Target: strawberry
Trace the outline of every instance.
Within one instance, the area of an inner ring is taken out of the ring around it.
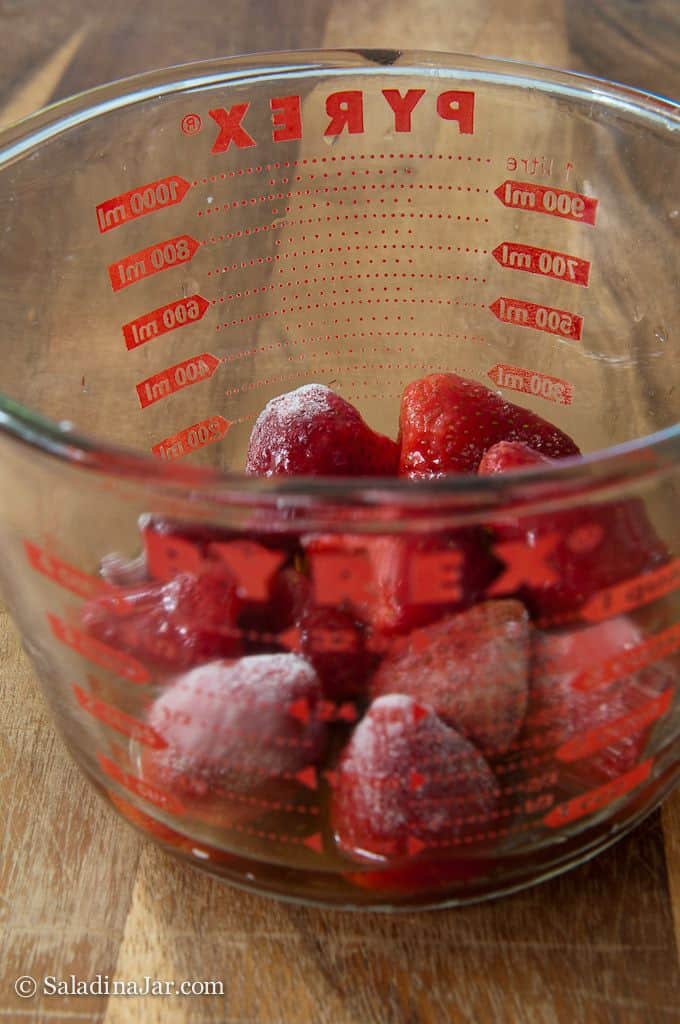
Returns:
[[[260,414],[251,433],[246,462],[246,472],[253,475],[396,476],[399,455],[397,445],[389,438],[370,429],[353,406],[324,385],[312,383],[272,399]]]
[[[147,721],[166,744],[165,748],[145,750],[143,757],[144,777],[184,802],[208,802],[259,791],[271,781],[293,780],[296,773],[318,761],[325,743],[325,725],[314,712],[321,698],[321,685],[311,664],[295,654],[266,654],[208,663],[181,676],[157,698],[149,710]]]
[[[300,639],[300,649],[313,665],[322,681],[325,696],[331,701],[342,701],[361,696],[365,690],[367,679],[377,663],[377,657],[367,646],[367,628],[349,612],[340,608],[323,608],[309,606],[299,619]]]
[[[407,694],[423,704],[430,705],[441,719],[479,747],[487,758],[505,753],[521,728],[527,701],[530,640],[528,614],[518,601],[505,600],[479,604],[460,614],[447,616],[434,624],[413,631],[384,658],[371,683],[371,694],[375,697],[391,693]]]
[[[556,760],[565,775],[588,787],[610,780],[632,769],[642,758],[652,722],[663,715],[672,687],[672,676],[660,663],[636,671],[626,670],[625,654],[643,643],[643,634],[628,617],[618,617],[592,626],[551,634],[536,632],[533,655],[529,705],[524,732],[535,739],[538,748],[556,746]],[[611,659],[621,659],[618,670]]]
[[[497,572],[499,563],[489,554],[486,536],[476,527],[425,534],[319,534],[303,536],[302,544],[309,561],[316,602],[325,605],[343,602],[375,632],[386,636],[402,633],[434,621],[446,613],[467,607],[480,596]]]
[[[510,591],[517,593],[537,619],[546,623],[572,616],[597,592],[656,567],[667,559],[667,551],[648,519],[642,499],[637,498],[598,504],[583,503],[577,507],[520,517],[505,518],[493,526],[497,556],[503,561],[504,551],[517,553],[525,544],[528,564],[534,551],[540,555],[533,571],[524,574],[512,572],[516,585],[511,582]],[[554,465],[554,460],[521,444],[500,443],[489,449],[482,458],[478,472],[482,474],[499,473],[533,465]],[[495,585],[498,593],[502,592],[502,577]]]
[[[92,599],[81,609],[81,620],[86,630],[98,640],[129,653],[158,670],[177,672],[217,657],[238,654],[240,647],[239,633],[235,625],[238,608],[235,583],[230,573],[224,571],[210,575],[196,576],[184,572],[165,583],[151,582],[121,589],[117,592]]]
[[[492,825],[499,795],[499,787],[486,761],[473,745],[440,720],[431,707],[401,693],[376,699],[354,731],[339,761],[333,790],[331,817],[337,844],[344,853],[359,860],[405,860],[429,848],[445,847],[452,850],[466,842],[478,842],[486,838],[485,830]]]
[[[411,383],[403,393],[400,414],[400,475],[416,478],[441,476],[450,473],[475,472],[486,449],[500,441],[523,441],[535,449],[556,458],[579,454],[579,450],[571,438],[538,415],[507,401],[478,382],[449,373],[431,375]]]

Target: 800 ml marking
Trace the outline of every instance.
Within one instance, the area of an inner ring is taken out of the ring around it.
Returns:
[[[96,206],[97,223],[100,233],[104,233],[130,221],[154,212],[159,209],[175,205],[181,202],[190,188],[189,182],[178,176],[170,176],[138,187],[104,202]]]
[[[127,350],[132,350],[161,335],[195,322],[202,319],[211,304],[198,293],[172,302],[149,312],[130,322],[123,325],[122,329]]]
[[[166,397],[180,390],[193,384],[210,378],[222,361],[210,353],[202,353],[168,368],[150,377],[136,385],[136,390],[141,407],[145,408]]]
[[[120,291],[144,278],[189,261],[199,248],[199,243],[189,236],[180,235],[144,249],[110,265],[108,271],[113,291]]]

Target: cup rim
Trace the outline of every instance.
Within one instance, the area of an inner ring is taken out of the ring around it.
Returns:
[[[607,489],[676,470],[680,461],[680,422],[636,439],[542,466],[482,477],[469,473],[426,479],[339,477],[251,477],[242,472],[231,472],[164,461],[122,445],[114,445],[73,429],[71,423],[49,419],[0,392],[0,433],[41,454],[81,468],[137,482],[144,487],[202,500],[262,501],[276,504],[321,499],[364,505],[417,504],[425,499],[454,506],[495,506],[566,491]],[[92,88],[45,107],[0,131],[0,168],[47,141],[111,111],[170,94],[268,75],[332,72],[384,73],[386,68],[397,65],[400,73],[409,70],[433,75],[440,69],[501,84],[529,87],[569,98],[585,98],[603,108],[623,109],[672,132],[680,131],[680,103],[659,95],[589,75],[517,61],[444,52],[358,49],[320,50],[262,52],[196,61],[141,73]]]

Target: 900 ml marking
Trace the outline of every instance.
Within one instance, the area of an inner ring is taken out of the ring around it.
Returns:
[[[198,242],[186,235],[180,235],[133,254],[109,266],[108,271],[113,291],[119,291],[146,277],[191,260],[199,247]]]
[[[159,209],[175,205],[181,202],[190,188],[189,182],[178,176],[170,176],[138,187],[104,202],[96,207],[97,222],[100,233],[104,233],[130,221],[154,212]]]
[[[536,212],[593,225],[595,224],[598,200],[582,194],[532,183],[507,180],[496,189],[494,193],[504,206],[515,209]]]

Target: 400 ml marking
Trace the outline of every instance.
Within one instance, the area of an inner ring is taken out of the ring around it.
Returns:
[[[190,190],[190,183],[183,178],[173,175],[138,187],[105,201],[96,207],[97,222],[100,233],[105,233],[126,223],[164,208],[179,204]]]
[[[222,361],[211,353],[201,353],[151,376],[136,385],[136,390],[141,407],[145,408],[182,389],[204,380],[210,379]]]
[[[187,235],[179,235],[156,244],[126,257],[122,260],[111,264],[108,269],[112,289],[115,293],[145,278],[190,261],[199,248],[199,242]]]

